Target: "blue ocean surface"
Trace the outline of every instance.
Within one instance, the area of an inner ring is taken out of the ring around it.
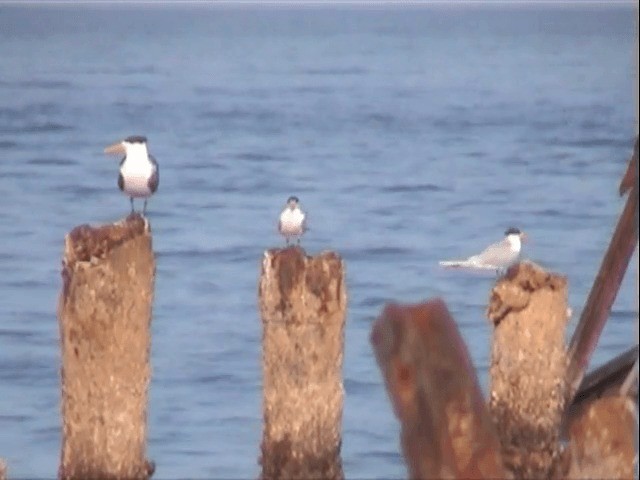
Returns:
[[[284,245],[275,228],[278,214],[289,194],[298,195],[312,227],[302,244],[310,255],[330,248],[345,259],[348,297],[344,368],[345,400],[342,455],[347,478],[400,478],[407,474],[400,450],[398,429],[369,341],[370,326],[387,301],[415,302],[440,295],[455,317],[486,392],[491,327],[484,314],[494,276],[439,269],[437,261],[476,253],[514,224],[529,234],[524,256],[568,276],[573,317],[567,336],[575,325],[624,202],[616,193],[636,131],[634,102],[636,15],[633,4],[446,6],[374,6],[120,5],[0,5],[0,457],[6,458],[11,478],[53,478],[57,472],[61,437],[58,322],[56,316],[64,235],[79,223],[109,223],[128,215],[129,203],[116,184],[119,159],[102,155],[104,147],[131,134],[147,134],[150,149],[160,163],[160,187],[148,208],[157,260],[148,438],[149,457],[157,463],[155,478],[256,478],[261,434],[261,325],[257,308],[257,283],[263,250]],[[630,267],[591,364],[597,365],[635,344],[637,338],[636,267]]]

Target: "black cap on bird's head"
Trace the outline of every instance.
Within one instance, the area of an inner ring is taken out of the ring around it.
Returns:
[[[147,139],[145,136],[139,135],[134,135],[127,137],[124,141],[128,143],[147,143]]]
[[[290,196],[287,201],[288,204],[292,203],[296,204],[299,203],[299,200],[297,196]]]
[[[519,237],[520,237],[520,239],[524,241],[527,238],[526,234],[519,229],[515,227],[509,227],[505,232],[505,236],[510,236],[515,235]]]

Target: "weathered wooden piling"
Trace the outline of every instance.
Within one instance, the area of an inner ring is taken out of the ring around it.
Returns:
[[[62,392],[61,410],[63,427],[59,478],[146,479],[152,474],[152,468],[146,459],[147,403],[150,374],[150,327],[154,289],[155,263],[149,225],[140,215],[131,215],[123,221],[95,228],[83,224],[66,235],[62,272],[63,286],[59,301],[58,312],[62,354],[61,382]]]
[[[336,253],[326,252],[311,258],[298,246],[280,250],[265,251],[259,285],[259,305],[263,328],[263,406],[264,424],[261,451],[262,479],[314,478],[343,479],[343,474],[340,454],[341,442],[341,426],[344,394],[342,376],[345,317],[347,300],[343,261]]]
[[[634,478],[634,461],[636,457],[636,438],[638,426],[637,422],[636,403],[627,396],[607,396],[591,402],[576,416],[571,419],[569,426],[569,447],[566,453],[566,462],[564,478],[583,479],[605,478],[610,479],[629,479]]]
[[[637,345],[586,375],[572,403],[566,412],[563,421],[563,438],[568,439],[568,447],[563,454],[563,468],[559,478],[585,479],[602,478],[633,478],[634,464],[636,459],[637,409],[638,394],[637,377],[638,347]]]
[[[500,443],[485,404],[469,354],[453,320],[443,302],[438,299],[418,305],[388,305],[372,328],[371,341],[396,414],[402,425],[401,442],[410,478],[506,478],[500,454]]]
[[[502,452],[505,465],[517,478],[548,478],[554,475],[560,454],[559,427],[565,404],[567,359],[565,341],[565,331],[569,316],[567,312],[567,280],[562,276],[548,273],[533,263],[522,263],[513,267],[506,276],[498,280],[491,293],[487,314],[494,326],[491,350],[490,379],[490,407],[502,444]]]

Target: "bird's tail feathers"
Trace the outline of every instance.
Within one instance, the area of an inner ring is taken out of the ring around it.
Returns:
[[[448,261],[441,261],[440,260],[439,265],[445,268],[459,268],[463,267],[468,266],[468,261],[466,260],[450,260]]]
[[[471,257],[465,260],[440,261],[439,265],[445,268],[467,268],[477,270],[498,270],[499,267],[489,264],[485,264],[478,261],[476,257]]]

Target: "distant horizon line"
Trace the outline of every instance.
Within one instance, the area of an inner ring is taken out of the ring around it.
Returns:
[[[165,5],[236,6],[276,7],[283,6],[317,7],[336,6],[371,7],[379,6],[404,7],[437,6],[457,8],[470,5],[486,7],[503,6],[523,7],[529,6],[567,7],[594,6],[598,7],[621,6],[638,6],[637,0],[499,0],[261,0],[104,0],[0,0],[0,6],[7,5],[116,5],[130,5],[161,6]]]

